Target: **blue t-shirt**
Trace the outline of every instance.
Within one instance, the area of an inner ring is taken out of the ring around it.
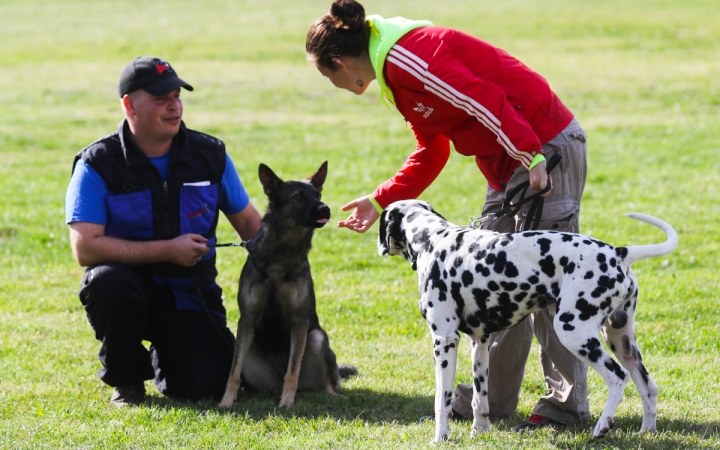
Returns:
[[[109,212],[106,199],[109,192],[103,178],[82,160],[78,160],[66,193],[66,223],[81,222],[89,222],[107,226]],[[226,154],[226,166],[222,177],[220,197],[218,207],[226,214],[234,214],[243,210],[249,204],[249,196],[243,185],[230,156]],[[160,172],[164,180],[166,179],[170,160],[169,151],[166,155],[150,159]]]

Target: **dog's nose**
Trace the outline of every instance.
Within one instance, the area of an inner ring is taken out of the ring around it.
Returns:
[[[329,215],[330,213],[330,209],[326,204],[320,203],[322,204],[318,205],[318,212],[322,214],[326,214]]]

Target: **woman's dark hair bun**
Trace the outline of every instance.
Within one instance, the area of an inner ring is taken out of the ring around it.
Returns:
[[[355,0],[336,0],[331,5],[329,14],[333,20],[334,28],[346,30],[353,32],[363,28],[365,24],[365,11],[363,6]]]

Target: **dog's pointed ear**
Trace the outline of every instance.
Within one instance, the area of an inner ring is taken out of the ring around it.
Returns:
[[[320,192],[321,192],[325,181],[327,176],[327,171],[328,161],[324,161],[315,173],[309,177],[311,184]]]
[[[267,165],[261,163],[258,170],[259,176],[260,181],[263,186],[265,194],[269,197],[273,196],[272,195],[283,182]]]

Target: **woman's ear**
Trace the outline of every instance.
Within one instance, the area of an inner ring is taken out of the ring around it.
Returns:
[[[349,67],[348,62],[345,58],[344,58],[340,56],[332,58],[332,62],[338,67],[344,71],[347,72]]]

